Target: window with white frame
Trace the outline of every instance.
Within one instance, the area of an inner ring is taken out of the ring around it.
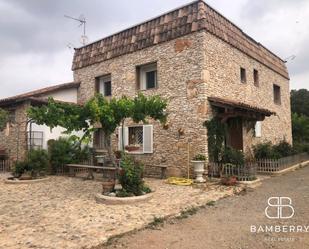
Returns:
[[[257,121],[255,125],[255,130],[254,128],[255,133],[255,137],[261,137],[262,135],[262,122],[261,121]]]
[[[111,75],[106,75],[108,76],[103,76],[98,78],[99,84],[99,93],[103,94],[101,95],[108,97],[106,96],[111,96],[112,94],[111,77]]]
[[[153,126],[151,125],[141,125],[137,126],[133,126],[125,127],[122,130],[122,127],[119,127],[118,132],[118,144],[119,150],[123,150],[123,145],[124,143],[124,148],[127,152],[132,153],[153,153]]]
[[[139,89],[144,90],[153,89],[157,87],[157,63],[153,63],[149,64],[140,66],[137,67],[137,74]]]

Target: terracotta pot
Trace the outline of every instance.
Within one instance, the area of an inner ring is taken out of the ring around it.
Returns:
[[[140,146],[126,146],[125,149],[130,152],[134,151],[138,151],[140,148]]]
[[[228,186],[232,186],[236,185],[237,181],[237,180],[236,176],[232,176],[228,177],[222,177],[221,179],[221,183]]]
[[[115,181],[106,181],[102,182],[102,187],[103,191],[101,192],[104,194],[109,193],[113,191],[115,186]]]

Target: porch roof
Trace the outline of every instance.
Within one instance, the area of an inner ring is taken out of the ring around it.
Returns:
[[[276,113],[272,111],[267,109],[254,106],[251,105],[246,103],[231,100],[215,97],[208,97],[208,101],[211,102],[211,105],[225,109],[225,118],[228,114],[231,118],[234,114],[234,116],[242,116],[249,117],[255,119],[264,119],[266,115],[267,116],[275,115]]]

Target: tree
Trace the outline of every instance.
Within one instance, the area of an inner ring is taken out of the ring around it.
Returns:
[[[298,90],[292,90],[291,93],[291,109],[292,113],[296,113],[299,115],[304,115],[309,117],[309,91],[306,89],[300,89]]]
[[[0,108],[0,131],[4,129],[6,124],[8,121],[8,112]]]
[[[293,138],[294,142],[303,143],[309,143],[309,116],[299,115],[297,113],[293,113],[292,116],[292,128]]]
[[[66,133],[70,133],[74,131],[83,131],[84,135],[82,139],[89,138],[95,130],[94,126],[98,123],[101,125],[105,137],[110,137],[112,133],[114,133],[117,127],[124,124],[125,119],[130,118],[135,122],[147,122],[147,118],[158,120],[162,123],[166,122],[167,115],[165,111],[167,106],[167,102],[158,96],[154,96],[146,97],[142,94],[138,94],[138,96],[132,99],[130,99],[124,96],[119,99],[113,98],[109,101],[104,98],[100,93],[91,99],[83,106],[54,101],[52,98],[49,99],[48,104],[40,107],[31,107],[28,111],[28,117],[38,124],[44,124],[50,127],[51,129],[57,126],[65,127]],[[108,148],[108,154],[113,162],[113,159],[110,147],[106,143],[106,148]]]

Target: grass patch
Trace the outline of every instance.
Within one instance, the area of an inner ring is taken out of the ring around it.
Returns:
[[[164,221],[164,218],[160,217],[154,217],[154,220],[150,223],[148,224],[147,228],[155,229],[156,228],[160,225],[163,225]]]
[[[208,206],[214,206],[215,205],[215,201],[210,201],[205,204]]]
[[[190,208],[186,210],[181,211],[181,214],[175,218],[179,219],[183,219],[188,218],[188,217],[193,215],[197,213],[198,209],[199,208],[193,207],[191,208]]]

